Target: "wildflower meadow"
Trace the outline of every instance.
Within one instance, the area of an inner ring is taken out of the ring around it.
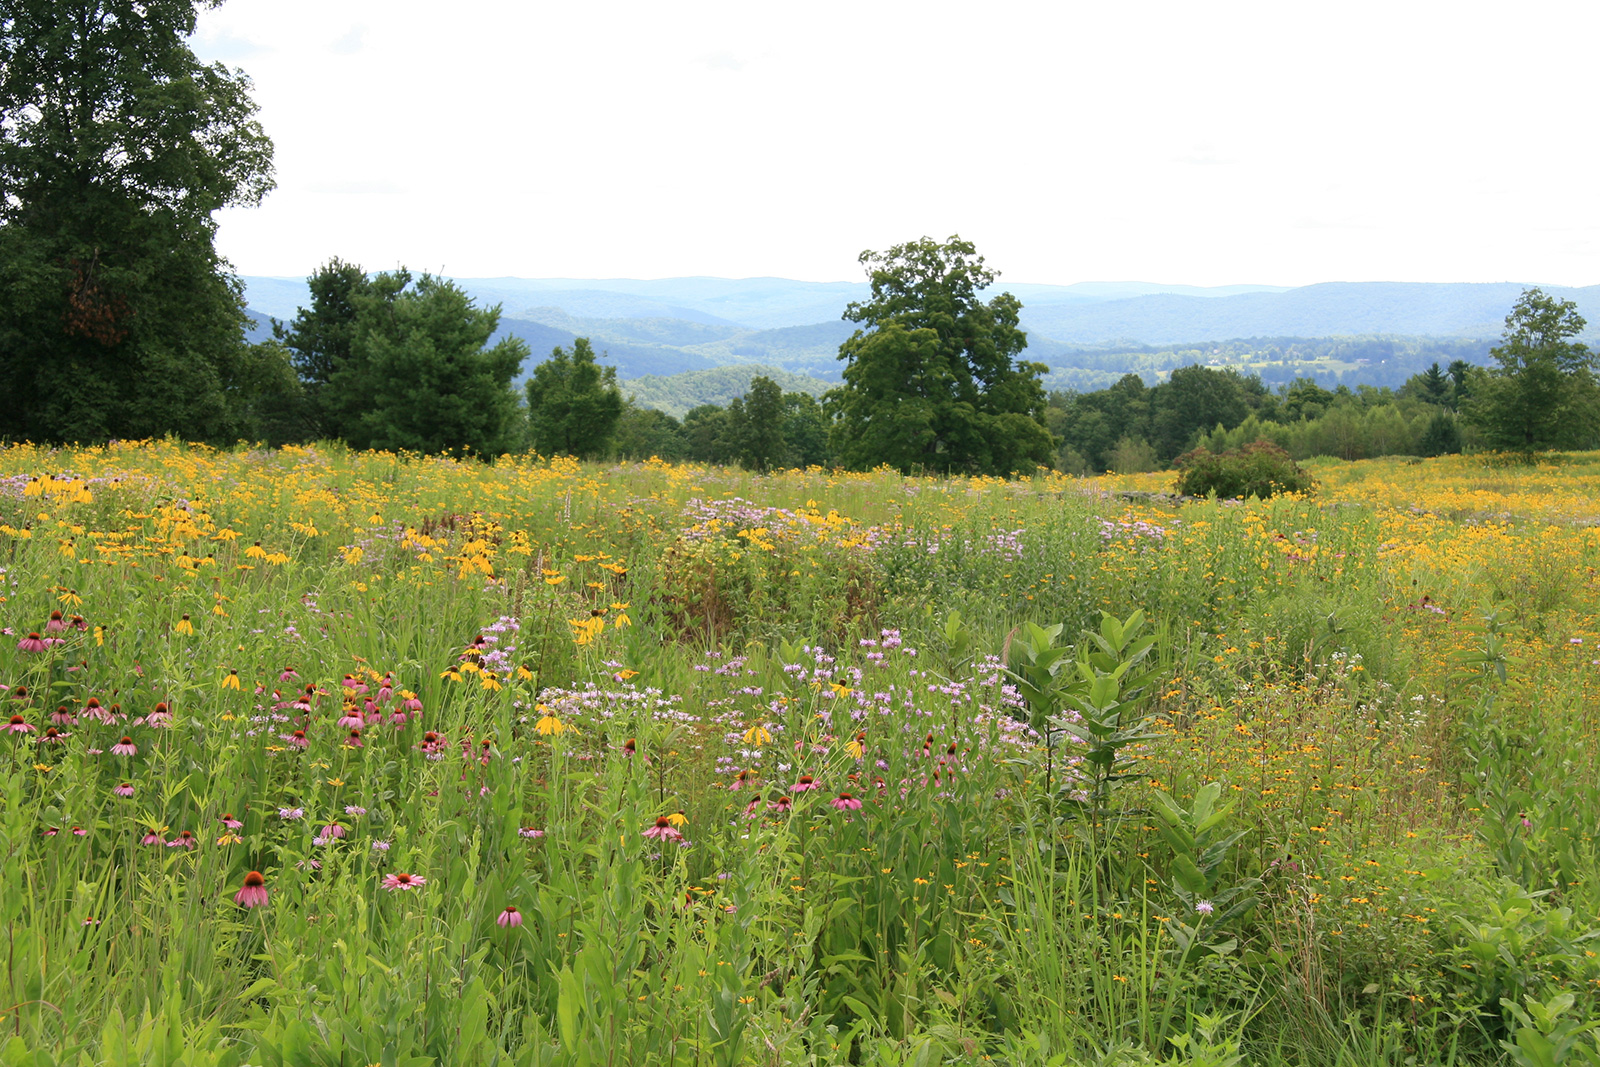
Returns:
[[[1167,499],[1173,475],[956,479],[505,458],[489,463],[312,447],[224,450],[149,441],[75,450],[0,448],[0,841],[4,870],[0,1064],[320,1065],[1151,1064],[1600,1064],[1600,753],[1600,456],[1308,462],[1318,492],[1249,502]]]

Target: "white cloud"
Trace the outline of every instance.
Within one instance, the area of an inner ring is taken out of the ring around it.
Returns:
[[[448,262],[462,276],[776,275],[857,279],[856,253],[918,236],[962,233],[1011,281],[1152,278],[1198,284],[1310,282],[1331,279],[1600,281],[1590,236],[1600,228],[1600,204],[1587,189],[1600,151],[1572,122],[1592,97],[1587,48],[1600,30],[1600,7],[1589,0],[1529,0],[1514,12],[1489,0],[1352,0],[1285,5],[1278,0],[1148,0],[1144,4],[1000,0],[981,8],[936,0],[831,0],[765,5],[719,0],[560,5],[549,0],[467,0],[444,15],[422,0],[233,0],[203,16],[195,47],[208,59],[241,40],[267,128],[278,146],[279,188],[259,210],[225,212],[218,241],[244,273],[301,275],[334,253],[374,266]]]

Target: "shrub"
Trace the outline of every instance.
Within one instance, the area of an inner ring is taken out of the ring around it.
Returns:
[[[1180,472],[1176,487],[1178,493],[1188,496],[1205,496],[1213,493],[1220,498],[1251,497],[1266,498],[1278,493],[1290,492],[1308,494],[1314,490],[1314,482],[1310,474],[1298,466],[1284,449],[1269,441],[1259,440],[1240,449],[1214,453],[1203,447],[1180,456],[1174,463]]]

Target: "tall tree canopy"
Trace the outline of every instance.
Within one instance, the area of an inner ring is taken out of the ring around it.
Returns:
[[[575,338],[571,353],[557,345],[549,358],[535,367],[526,385],[531,446],[543,455],[569,455],[585,458],[596,457],[608,450],[625,407],[613,366],[600,367],[588,338]]]
[[[1593,447],[1600,409],[1594,377],[1595,357],[1585,345],[1574,340],[1587,327],[1574,302],[1556,299],[1535,288],[1524,292],[1506,319],[1501,346],[1490,350],[1497,364],[1473,386],[1467,417],[1481,429],[1485,442],[1500,449],[1529,452],[1564,447]]]
[[[879,253],[868,251],[859,256],[872,283],[870,299],[850,304],[843,317],[862,326],[841,347],[844,384],[828,394],[828,403],[838,419],[834,429],[837,459],[845,466],[861,469],[886,463],[904,470],[1003,474],[1051,463],[1053,442],[1044,420],[1046,398],[1039,377],[1048,367],[1018,359],[1027,341],[1019,325],[1020,300],[1005,292],[984,303],[979,294],[997,279],[970,243],[953,236],[942,244],[925,237]]]
[[[272,186],[272,146],[256,118],[248,80],[242,72],[200,62],[186,44],[196,25],[196,0],[0,0],[0,381],[0,435],[52,440],[89,440],[176,432],[186,437],[218,440],[249,430],[261,383],[283,383],[281,348],[249,349],[243,339],[244,314],[240,288],[214,249],[215,212],[224,206],[255,205]]]

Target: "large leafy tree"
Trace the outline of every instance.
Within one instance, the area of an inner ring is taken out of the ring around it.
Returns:
[[[1047,367],[1018,359],[1027,342],[1019,324],[1020,300],[1004,292],[985,302],[979,295],[997,279],[971,244],[955,236],[941,244],[927,237],[880,252],[864,251],[859,259],[870,275],[871,298],[850,304],[843,317],[862,326],[840,347],[844,384],[828,394],[827,401],[837,419],[834,429],[837,460],[847,467],[862,469],[886,463],[899,469],[1000,474],[1051,463],[1053,442],[1044,420],[1046,399],[1039,377]]]
[[[1553,448],[1590,446],[1594,440],[1600,408],[1594,377],[1595,355],[1583,344],[1574,340],[1587,326],[1572,301],[1559,300],[1536,288],[1525,291],[1507,317],[1501,345],[1490,351],[1498,365],[1472,383],[1472,395],[1465,408],[1468,419],[1478,427],[1486,444],[1510,451],[1530,452]]]
[[[535,367],[526,385],[531,445],[543,455],[570,455],[588,459],[599,456],[609,448],[625,406],[616,378],[616,368],[599,365],[589,339],[575,338],[571,352],[557,345],[549,358]]]
[[[272,145],[257,121],[248,80],[241,71],[200,63],[186,44],[196,25],[196,0],[0,0],[0,381],[0,435],[51,440],[93,440],[174,432],[186,437],[217,440],[253,430],[263,383],[283,384],[281,348],[250,349],[243,340],[244,313],[240,287],[214,249],[215,212],[228,205],[255,205],[272,186]]]

